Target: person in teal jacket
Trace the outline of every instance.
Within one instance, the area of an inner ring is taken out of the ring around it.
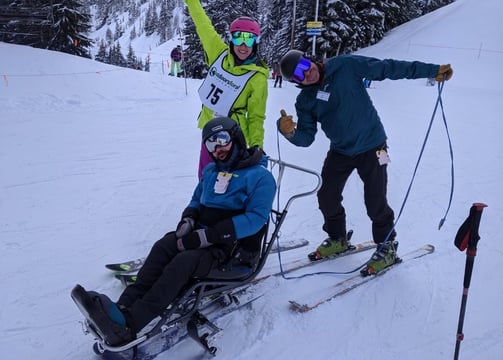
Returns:
[[[267,168],[267,159],[259,147],[247,148],[243,132],[235,121],[227,117],[221,117],[210,120],[203,128],[203,143],[207,151],[215,161],[206,167],[188,205],[182,214],[181,219],[175,231],[169,232],[154,244],[134,283],[128,286],[115,303],[105,295],[92,291],[87,291],[79,285],[85,299],[87,315],[108,344],[115,346],[125,344],[135,339],[138,332],[166,309],[193,277],[205,277],[211,269],[220,263],[236,257],[242,261],[252,263],[258,260],[265,229],[272,207],[276,186],[273,175]]]
[[[198,120],[198,127],[202,128],[211,119],[217,116],[224,116],[232,118],[239,124],[249,147],[257,146],[263,149],[264,135],[264,125],[268,92],[268,84],[269,70],[264,61],[259,58],[258,47],[261,32],[260,25],[250,17],[242,16],[234,20],[229,26],[229,43],[227,44],[217,32],[205,12],[199,0],[185,0],[190,15],[194,23],[204,51],[205,61],[209,68],[208,74],[204,80],[199,90],[199,95],[203,105]],[[212,161],[202,145],[200,155],[198,175],[201,179],[202,169]]]
[[[317,249],[315,256],[320,258],[346,251],[350,245],[347,237],[345,209],[342,205],[342,193],[347,180],[355,168],[364,184],[364,200],[368,215],[372,222],[373,241],[379,246],[367,265],[368,273],[376,273],[395,262],[397,242],[395,241],[394,214],[387,201],[387,164],[389,160],[386,142],[387,138],[383,125],[366,89],[363,80],[436,78],[437,81],[449,80],[453,72],[450,65],[439,65],[388,59],[384,60],[356,55],[341,55],[328,59],[323,63],[316,63],[298,50],[290,50],[282,58],[280,63],[281,71],[286,80],[296,83],[301,90],[296,100],[295,106],[298,119],[295,123],[292,116],[281,110],[281,118],[277,121],[278,129],[288,141],[297,146],[308,147],[313,143],[319,125],[330,141],[330,147],[322,169],[322,185],[317,195],[320,210],[324,219],[323,230],[329,235]]]

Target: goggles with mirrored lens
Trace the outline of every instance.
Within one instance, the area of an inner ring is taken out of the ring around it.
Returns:
[[[307,71],[311,66],[311,61],[305,57],[301,57],[293,73],[292,78],[291,80],[297,83],[302,83],[302,82],[305,78],[305,71]]]
[[[205,141],[205,145],[207,149],[210,153],[214,153],[217,147],[218,146],[223,147],[228,145],[232,140],[232,139],[230,135],[227,131],[221,131],[216,133],[209,136]]]
[[[232,42],[235,46],[239,46],[243,44],[243,43],[248,47],[252,47],[256,41],[257,40],[257,36],[255,34],[247,32],[238,31],[231,33],[232,37]]]

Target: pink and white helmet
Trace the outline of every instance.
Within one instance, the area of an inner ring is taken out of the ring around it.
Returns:
[[[248,32],[254,34],[258,37],[260,36],[260,26],[256,21],[249,17],[243,16],[241,16],[233,21],[230,25],[230,32],[232,33],[236,31],[241,31]]]

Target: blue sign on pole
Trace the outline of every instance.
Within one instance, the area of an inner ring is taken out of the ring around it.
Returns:
[[[307,30],[306,28],[306,35],[309,36],[320,36],[321,34],[321,29],[312,28],[308,28]]]

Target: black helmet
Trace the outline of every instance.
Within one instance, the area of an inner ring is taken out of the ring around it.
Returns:
[[[244,150],[247,148],[246,143],[243,132],[236,121],[230,118],[226,117],[218,117],[211,120],[203,127],[202,136],[202,142],[206,141],[210,136],[221,131],[226,131],[230,134],[231,138],[234,143],[239,145],[242,150]]]
[[[294,71],[301,58],[304,56],[303,52],[296,50],[290,50],[280,59],[280,68],[282,75],[286,80],[291,81],[293,77]]]

